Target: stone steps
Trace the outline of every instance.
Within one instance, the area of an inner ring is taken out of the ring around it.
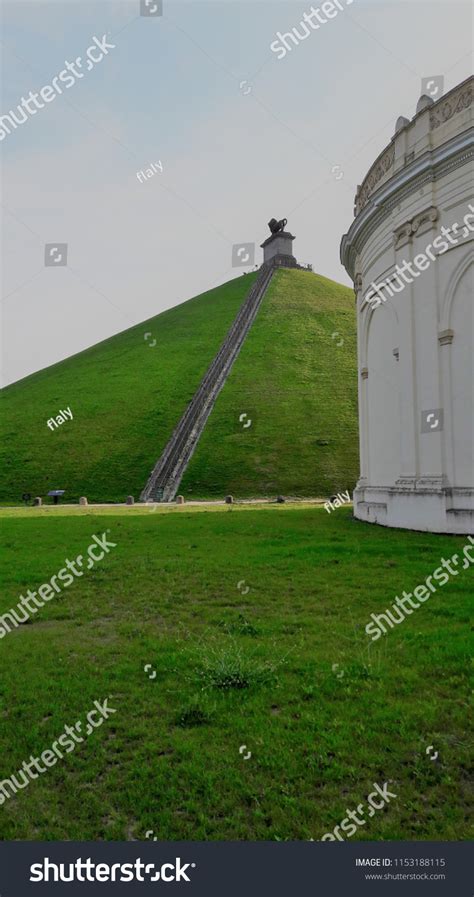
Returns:
[[[275,267],[263,265],[260,270],[257,278],[242,305],[221,346],[155,466],[140,497],[140,501],[157,501],[168,502],[174,499],[187,466],[197,445],[211,411],[248,334],[273,275]]]

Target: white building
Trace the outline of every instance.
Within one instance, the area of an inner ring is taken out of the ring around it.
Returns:
[[[470,78],[436,101],[422,95],[413,119],[398,118],[395,135],[370,169],[356,196],[355,219],[341,243],[341,260],[355,284],[358,326],[359,404],[361,472],[354,496],[355,515],[360,519],[389,526],[436,532],[474,533],[474,376],[473,251],[474,229],[472,92],[474,78]]]

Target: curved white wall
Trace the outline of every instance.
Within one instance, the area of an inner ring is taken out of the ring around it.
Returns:
[[[474,79],[468,79],[436,103],[422,97],[413,121],[406,121],[371,168],[357,194],[354,222],[341,243],[341,260],[354,280],[358,317],[359,398],[361,474],[354,496],[355,516],[370,522],[437,532],[474,533],[474,379],[473,244],[474,238],[472,88]],[[373,285],[379,286],[378,300]]]

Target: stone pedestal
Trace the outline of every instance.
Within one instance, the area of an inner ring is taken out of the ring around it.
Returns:
[[[295,238],[290,232],[281,231],[269,237],[260,245],[264,252],[264,264],[275,266],[289,267],[294,268],[298,266],[297,261],[293,254],[292,243]]]

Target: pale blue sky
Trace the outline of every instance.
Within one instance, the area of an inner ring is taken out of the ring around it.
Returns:
[[[32,90],[37,92],[90,45],[93,37],[106,35],[117,47],[80,80],[0,142],[3,165],[2,218],[4,383],[47,366],[242,272],[231,266],[232,243],[256,241],[258,263],[269,217],[287,217],[297,259],[332,279],[349,283],[339,261],[339,241],[352,220],[354,192],[374,158],[390,140],[398,115],[413,116],[424,76],[444,74],[446,91],[472,73],[471,14],[468,2],[355,1],[280,60],[269,48],[277,32],[297,27],[312,3],[164,0],[164,17],[139,17],[139,0],[3,4],[3,33],[1,114],[5,114]],[[44,268],[44,243],[68,242],[68,267]],[[160,159],[164,170],[140,185],[135,173]]]

